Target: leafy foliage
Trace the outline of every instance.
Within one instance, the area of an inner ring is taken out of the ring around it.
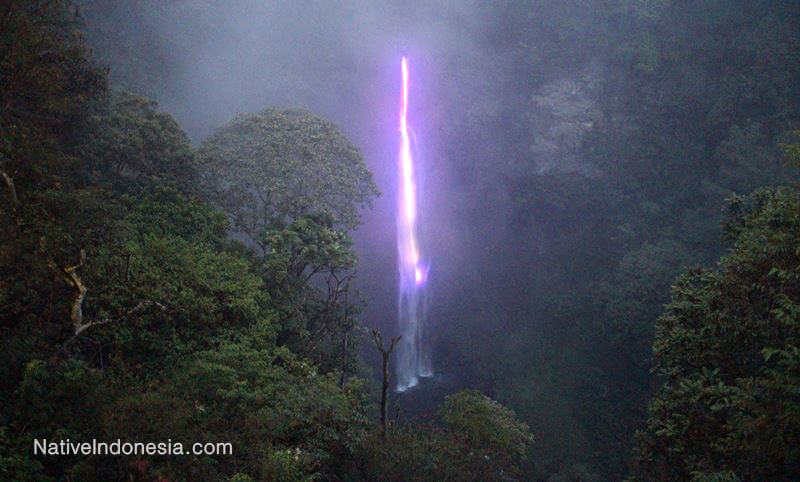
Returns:
[[[276,344],[293,302],[310,322],[308,332],[322,337],[312,325],[344,320],[348,334],[358,326],[347,305],[342,313],[337,296],[301,304],[300,295],[317,295],[309,277],[323,273],[335,275],[355,265],[348,234],[333,227],[333,218],[324,212],[308,213],[282,227],[273,223],[259,235],[270,251],[258,256],[228,237],[229,218],[196,196],[195,153],[178,124],[149,100],[122,93],[106,96],[104,72],[93,67],[75,29],[74,13],[61,2],[12,2],[2,11],[3,82],[0,87],[3,104],[2,166],[5,202],[0,206],[0,219],[10,235],[0,241],[0,320],[2,375],[0,430],[0,475],[11,480],[199,478],[205,480],[238,477],[311,479],[345,473],[368,424],[360,381],[334,370],[334,365],[355,372],[356,341],[342,349],[351,355],[343,362],[336,351],[323,374],[312,361]],[[231,441],[235,455],[215,457],[40,457],[30,453],[32,439],[81,441],[125,438],[129,441]],[[311,135],[331,134],[364,186],[374,189],[355,149],[329,123],[307,114]],[[354,223],[356,206],[342,206]]]
[[[650,405],[647,427],[638,437],[637,460],[642,476],[669,478],[728,472],[741,479],[788,479],[800,469],[800,453],[795,442],[800,434],[799,402],[798,337],[800,250],[800,194],[794,187],[759,191],[747,197],[732,199],[728,233],[735,241],[731,252],[721,260],[717,271],[691,270],[675,283],[671,302],[658,322],[654,350],[657,372],[664,381]]]
[[[351,290],[351,282],[354,277],[355,257],[351,250],[351,241],[346,232],[333,228],[331,215],[322,215],[300,217],[284,228],[275,228],[267,231],[265,237],[266,252],[263,259],[263,276],[268,289],[273,295],[274,305],[278,311],[281,329],[278,335],[278,341],[315,360],[323,370],[327,371],[335,367],[345,372],[354,372],[356,363],[358,340],[362,335],[357,329],[359,325],[356,318],[360,307],[358,294]]]
[[[354,228],[359,222],[358,208],[367,204],[377,191],[370,174],[364,166],[358,149],[349,142],[333,124],[306,111],[297,110],[281,111],[268,109],[258,114],[242,115],[220,129],[204,142],[198,152],[198,161],[203,171],[203,180],[212,200],[230,215],[235,229],[240,230],[263,248],[262,234],[275,223],[289,222],[304,215],[331,214],[335,223]]]
[[[171,116],[156,110],[157,105],[154,101],[126,93],[117,93],[103,112],[92,117],[94,123],[91,133],[92,143],[88,146],[95,158],[94,169],[103,172],[102,179],[115,179],[117,191],[127,190],[135,194],[143,188],[155,182],[169,182],[180,187],[183,192],[194,191],[197,178],[194,166],[194,155],[187,136]]]
[[[441,135],[442,157],[464,197],[452,219],[470,226],[463,241],[469,297],[460,292],[435,315],[449,320],[437,351],[459,385],[479,386],[513,410],[471,390],[447,397],[436,420],[394,423],[385,439],[373,424],[368,384],[359,379],[360,299],[350,287],[357,265],[348,231],[377,191],[356,147],[331,123],[307,111],[269,109],[235,118],[194,149],[178,124],[148,99],[107,89],[106,70],[94,64],[82,39],[80,19],[69,1],[11,1],[0,5],[0,394],[0,478],[12,480],[212,479],[249,480],[372,480],[621,479],[635,425],[644,422],[636,443],[634,475],[645,479],[752,480],[791,478],[798,468],[798,249],[800,209],[796,188],[752,189],[789,182],[780,145],[798,165],[798,7],[794,2],[578,0],[470,6],[476,17],[459,16],[459,28],[477,37],[454,48],[440,67],[443,95],[429,98],[431,113],[448,113]],[[127,87],[168,97],[169,64],[188,54],[195,38],[179,32],[169,51],[156,39],[165,12],[182,11],[210,30],[223,7],[213,2],[82,2],[99,21],[91,29],[100,53]],[[233,456],[120,458],[36,457],[29,451],[32,438],[232,441]],[[673,285],[672,301],[657,322],[673,276],[692,264],[709,264],[722,253],[721,233],[734,245],[715,270],[692,268]],[[336,83],[360,89],[364,69],[337,68]],[[652,359],[658,388],[645,414]],[[723,233],[717,227],[724,199],[733,195]],[[322,47],[313,57],[331,67],[334,56]],[[533,447],[528,424],[538,433]]]
[[[366,441],[364,465],[362,470],[367,480],[429,480],[435,478],[445,480],[513,480],[519,477],[519,465],[534,439],[527,425],[519,420],[514,412],[475,390],[464,390],[448,396],[439,411],[441,424],[419,424],[395,427],[391,432],[389,438],[381,440],[379,432],[375,431]]]
[[[104,421],[112,432],[130,438],[146,438],[150,440],[166,440],[179,434],[187,440],[227,441],[233,443],[234,451],[231,457],[181,458],[165,457],[151,465],[150,470],[173,477],[187,477],[205,480],[219,479],[243,469],[257,480],[278,480],[291,472],[291,480],[322,477],[333,478],[337,467],[350,457],[367,425],[357,383],[351,384],[346,391],[340,390],[337,377],[318,374],[314,367],[285,349],[271,348],[256,336],[248,335],[233,342],[225,342],[212,350],[196,352],[188,359],[173,368],[158,388],[144,393],[125,396],[105,413]]]
[[[465,437],[472,446],[484,447],[488,450],[497,451],[489,457],[513,460],[519,460],[524,457],[528,446],[534,440],[525,424],[516,419],[514,412],[475,390],[463,391],[447,397],[441,409],[441,418],[453,432]]]

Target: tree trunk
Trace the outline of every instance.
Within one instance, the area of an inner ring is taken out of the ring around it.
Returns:
[[[383,344],[381,335],[378,330],[372,330],[373,338],[376,345],[382,356],[382,387],[380,411],[380,417],[382,436],[386,438],[386,419],[388,399],[388,392],[390,376],[389,365],[390,355],[401,336],[396,337],[391,340],[389,348],[385,349]]]

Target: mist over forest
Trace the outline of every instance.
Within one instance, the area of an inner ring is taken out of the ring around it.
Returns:
[[[800,471],[800,3],[774,0],[575,0],[483,1],[6,0],[0,11],[0,480],[258,481],[265,480],[517,480],[544,481],[664,480],[799,480]],[[408,60],[408,134],[412,148],[415,189],[404,192],[402,107],[401,58]],[[64,450],[66,441],[155,443],[153,452],[116,454]],[[402,385],[408,351],[429,353],[431,367],[411,374],[416,384]],[[408,254],[403,249],[403,203],[411,191],[415,204]],[[195,443],[230,445],[228,453],[190,451]],[[413,288],[402,282],[410,252],[418,275]]]

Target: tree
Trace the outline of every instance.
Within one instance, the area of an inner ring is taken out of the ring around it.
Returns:
[[[240,331],[238,336],[211,349],[197,352],[169,370],[164,380],[155,388],[145,391],[127,391],[103,412],[103,418],[110,430],[107,437],[140,438],[145,434],[147,440],[225,441],[233,444],[233,455],[222,457],[150,457],[150,474],[167,475],[170,479],[186,477],[201,480],[226,480],[237,471],[246,473],[256,480],[283,480],[292,473],[290,481],[311,479],[338,480],[344,477],[337,471],[345,469],[368,426],[360,384],[353,383],[341,391],[335,374],[323,375],[306,359],[299,358],[285,348],[276,348],[256,329]],[[108,468],[108,476],[125,472],[128,461],[105,461],[118,466]]]
[[[330,214],[335,224],[353,228],[359,223],[359,208],[367,205],[378,192],[357,148],[331,123],[307,111],[267,109],[257,114],[241,115],[206,139],[198,150],[198,163],[201,169],[203,185],[211,199],[220,206],[232,218],[233,228],[247,236],[265,252],[266,246],[263,236],[265,230],[276,225],[283,225],[305,215]]]
[[[200,479],[271,480],[348,479],[355,451],[368,426],[361,382],[352,376],[357,344],[350,341],[358,327],[348,289],[355,260],[347,233],[333,222],[335,210],[321,209],[277,219],[258,235],[266,251],[257,255],[229,237],[229,217],[194,195],[195,159],[186,135],[169,115],[156,111],[154,102],[127,94],[105,95],[105,71],[93,67],[76,28],[76,16],[66,1],[11,2],[0,5],[0,221],[4,230],[0,242],[0,446],[0,478],[15,480],[196,478]],[[230,441],[236,446],[232,457],[40,457],[30,452],[31,439],[96,439]],[[334,344],[343,348],[320,358],[328,362],[325,373],[309,359],[275,343],[281,330],[277,319],[297,308],[310,345]],[[374,189],[359,158],[353,157],[366,183]],[[344,175],[339,164],[331,176]]]
[[[207,196],[229,216],[233,228],[256,246],[263,259],[263,279],[277,309],[282,329],[278,339],[303,355],[312,357],[322,370],[340,369],[342,384],[355,363],[357,344],[352,342],[353,330],[357,327],[355,294],[350,292],[350,283],[354,276],[355,259],[346,229],[355,227],[359,221],[359,208],[368,205],[377,190],[359,152],[332,123],[303,110],[281,111],[269,109],[257,114],[241,115],[209,137],[200,147],[197,157],[203,189]]]
[[[691,270],[678,279],[672,289],[672,301],[658,321],[653,349],[657,372],[662,382],[650,404],[646,429],[637,434],[636,466],[638,475],[648,479],[733,478],[748,480],[789,480],[800,470],[800,342],[800,191],[795,188],[761,189],[749,196],[732,198],[725,230],[734,243],[730,253],[721,260],[716,271]]]
[[[63,341],[62,329],[74,324],[70,311],[77,307],[72,274],[78,274],[82,250],[107,237],[110,225],[98,230],[97,219],[115,220],[119,213],[115,205],[104,202],[102,189],[85,189],[86,176],[81,176],[83,131],[89,123],[90,113],[105,100],[106,72],[91,62],[78,27],[79,19],[67,1],[43,1],[7,1],[0,8],[0,173],[2,193],[0,205],[0,281],[0,334],[3,340],[2,399],[18,381],[27,358],[46,352],[51,356],[54,344]]]
[[[524,457],[529,445],[534,441],[527,425],[517,419],[514,412],[488,397],[475,390],[464,390],[447,397],[440,410],[440,415],[451,431],[463,437],[474,447],[480,447],[489,453],[490,457],[499,459],[508,464],[518,463]]]
[[[447,397],[438,412],[438,423],[424,422],[393,428],[392,437],[384,438],[379,430],[365,439],[362,451],[362,475],[368,480],[516,480],[520,475],[519,466],[533,440],[529,427],[518,419],[514,412],[475,390],[464,390]]]
[[[157,183],[171,183],[179,186],[183,192],[196,192],[197,175],[195,169],[194,155],[189,139],[171,115],[157,111],[157,102],[123,92],[114,94],[106,106],[92,117],[87,138],[91,139],[87,146],[92,170],[106,182],[112,181],[116,190],[140,196],[147,187]]]
[[[1,161],[10,165],[0,166],[7,175],[11,170],[27,181],[34,170],[52,162],[64,167],[63,149],[70,146],[71,136],[85,126],[86,114],[93,101],[102,96],[106,88],[106,72],[93,64],[87,54],[88,50],[78,29],[80,22],[69,1],[61,0],[9,0],[0,5],[0,121],[0,152],[4,157]]]
[[[359,325],[356,316],[359,310],[357,293],[351,291],[351,283],[355,276],[356,259],[352,249],[352,242],[345,231],[334,228],[332,215],[324,214],[304,215],[284,227],[277,226],[266,231],[263,238],[265,251],[261,264],[261,274],[281,324],[278,343],[287,345],[297,352],[314,359],[325,372],[335,368],[341,369],[343,384],[347,373],[354,368],[358,345],[351,340]]]
[[[382,360],[382,377],[381,390],[380,413],[381,432],[383,437],[386,438],[387,417],[388,390],[390,382],[390,375],[389,364],[391,354],[396,344],[400,340],[400,336],[392,338],[388,347],[385,347],[383,341],[380,331],[373,329],[372,334],[375,345],[381,354]]]

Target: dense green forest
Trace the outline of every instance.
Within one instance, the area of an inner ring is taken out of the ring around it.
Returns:
[[[127,1],[7,0],[0,7],[0,480],[796,480],[800,473],[800,5],[791,1],[541,0],[526,2],[414,2],[396,24],[375,13],[398,14],[400,2],[279,2],[269,7],[209,0]],[[383,132],[363,127],[383,106],[372,99],[384,86],[372,62],[378,50],[370,36],[357,42],[336,21],[355,16],[372,35],[415,32],[438,62],[425,64],[430,87],[417,93],[428,103],[418,130],[439,162],[425,183],[441,182],[441,190],[421,199],[434,206],[423,233],[440,261],[432,270],[435,366],[444,381],[393,394],[382,422],[380,355],[395,337],[394,310],[393,274],[382,245],[386,174],[373,159],[386,153]],[[186,452],[121,455],[35,453],[35,440],[182,443]],[[268,31],[235,72],[213,71],[205,77],[187,67],[200,58],[217,61],[218,49],[247,53],[252,33],[235,22],[259,17],[247,9],[272,8],[292,16],[253,28]],[[256,71],[252,58],[282,67],[265,73],[268,96],[244,81]],[[229,443],[233,453],[189,453],[193,443]],[[268,46],[285,38],[284,53],[269,53]],[[236,48],[219,42],[234,31]],[[202,89],[225,84],[224,94]]]

